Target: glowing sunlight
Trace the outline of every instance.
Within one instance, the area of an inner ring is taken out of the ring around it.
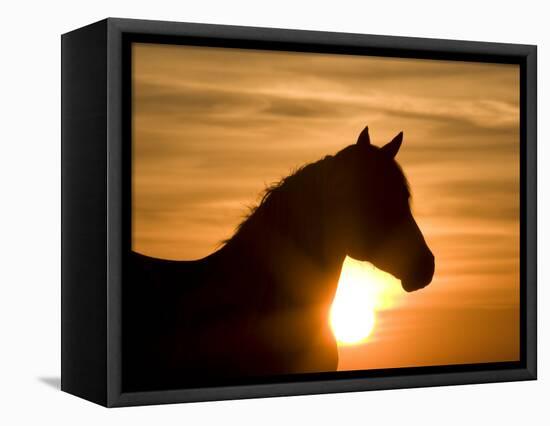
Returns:
[[[352,345],[366,342],[374,329],[376,324],[376,311],[388,309],[394,306],[400,296],[400,286],[399,281],[389,274],[378,269],[368,262],[361,262],[346,256],[340,277],[337,291],[332,306],[330,314],[330,324],[339,345]]]

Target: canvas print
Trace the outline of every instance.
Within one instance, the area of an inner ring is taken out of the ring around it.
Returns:
[[[131,50],[131,242],[123,277],[122,334],[122,385],[127,392],[276,381],[290,377],[417,367],[482,364],[520,360],[520,261],[519,128],[520,76],[519,65],[161,44],[133,43]]]

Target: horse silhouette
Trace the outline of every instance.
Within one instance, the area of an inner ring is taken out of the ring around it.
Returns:
[[[338,362],[337,346],[328,319],[344,259],[348,255],[356,259],[370,262],[401,280],[404,290],[413,291],[430,284],[434,271],[434,259],[412,215],[409,204],[410,192],[405,176],[394,158],[402,144],[402,132],[382,148],[371,145],[367,127],[361,132],[358,141],[335,154],[304,166],[268,189],[259,204],[218,251],[202,259],[193,261],[174,261],[158,259],[130,252],[123,290],[123,389],[127,391],[166,389],[228,383],[232,380],[336,370]]]

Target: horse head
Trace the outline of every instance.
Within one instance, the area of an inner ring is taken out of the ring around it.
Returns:
[[[347,255],[361,261],[368,261],[401,280],[404,290],[413,291],[424,287],[431,282],[434,272],[434,258],[411,212],[409,187],[406,179],[395,158],[401,146],[403,138],[402,132],[381,148],[371,144],[367,126],[361,133],[356,144],[347,147],[335,155],[330,177],[331,187],[328,212],[329,225],[332,230],[332,241]]]

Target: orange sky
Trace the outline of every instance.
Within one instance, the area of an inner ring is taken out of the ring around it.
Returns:
[[[133,249],[147,255],[173,259],[198,259],[212,252],[227,238],[258,198],[265,186],[285,176],[296,167],[334,153],[355,141],[359,132],[368,123],[373,143],[381,146],[402,129],[406,137],[397,158],[411,183],[413,213],[437,261],[433,284],[421,291],[399,297],[399,303],[378,313],[373,335],[364,344],[341,347],[339,369],[359,369],[519,360],[519,66],[509,65],[195,47],[139,44],[133,46]]]

